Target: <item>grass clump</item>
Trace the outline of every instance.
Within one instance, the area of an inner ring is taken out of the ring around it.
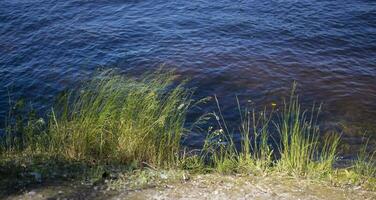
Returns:
[[[209,158],[210,162],[216,171],[223,173],[229,173],[233,172],[240,173],[266,173],[272,171],[276,171],[296,176],[321,176],[332,173],[333,165],[336,160],[337,149],[340,138],[336,133],[326,137],[322,143],[319,128],[317,124],[317,116],[320,109],[312,108],[311,115],[307,117],[308,113],[306,110],[302,110],[299,103],[298,97],[295,93],[295,85],[294,85],[288,103],[285,100],[280,112],[275,111],[275,105],[272,105],[272,110],[269,112],[265,109],[257,113],[253,108],[241,108],[238,100],[238,108],[240,115],[240,124],[238,131],[241,137],[240,146],[235,146],[232,135],[221,112],[218,100],[215,98],[218,108],[218,113],[213,113],[218,125],[218,129],[209,132],[203,149],[207,152],[205,156]]]
[[[369,138],[366,143],[362,146],[358,154],[358,156],[353,165],[353,169],[356,173],[366,177],[376,177],[376,160],[375,158],[376,150],[372,152],[368,152],[367,150]]]
[[[38,117],[37,111],[32,108],[29,110],[24,100],[21,99],[13,103],[9,100],[10,109],[7,116],[6,115],[4,134],[0,134],[0,155],[6,153],[21,152],[27,150],[31,150],[42,149],[42,142],[45,138],[46,123],[44,119]]]
[[[212,113],[217,122],[218,129],[213,130],[212,128],[209,129],[205,143],[203,148],[204,156],[214,168],[217,171],[221,173],[263,173],[269,171],[272,161],[272,157],[273,151],[269,143],[269,132],[271,117],[265,110],[257,115],[255,111],[248,108],[241,108],[239,101],[238,101],[238,108],[240,116],[240,125],[238,128],[241,138],[240,146],[236,145],[233,140],[233,135],[228,126],[222,114],[218,99],[215,97],[216,105],[217,103],[218,112]]]
[[[53,107],[45,129],[36,135],[44,136],[37,139],[23,139],[27,134],[22,130],[14,130],[9,132],[12,142],[7,145],[8,149],[21,145],[23,149],[42,150],[71,159],[80,160],[112,161],[124,163],[138,162],[158,166],[170,166],[176,163],[179,155],[181,138],[185,132],[184,125],[187,110],[189,106],[191,92],[178,85],[173,86],[174,73],[160,71],[148,74],[137,80],[120,75],[110,71],[106,71],[85,84],[77,91],[65,93],[58,99],[58,103]],[[23,142],[14,142],[18,140]]]
[[[175,163],[180,149],[180,141],[184,131],[185,115],[190,102],[190,93],[179,84],[170,91],[168,87],[172,85],[173,77],[171,73],[166,74],[158,73],[146,75],[143,79],[139,80],[128,79],[123,76],[113,74],[108,72],[82,88],[80,94],[69,94],[63,99],[60,114],[53,114],[53,122],[49,128],[54,150],[58,151],[69,157],[75,158],[88,157],[103,159],[114,159],[125,163],[134,161],[145,162],[153,165],[164,166]]]
[[[376,151],[374,150],[369,151],[368,146],[369,138],[361,147],[356,158],[352,161],[351,165],[343,169],[334,169],[334,173],[330,175],[330,179],[335,185],[346,186],[353,185],[362,186],[362,188],[373,191],[376,191],[376,161],[374,156],[376,155]]]
[[[280,142],[278,146],[278,151],[280,155],[280,159],[277,161],[276,166],[279,171],[283,171],[293,175],[304,176],[309,175],[330,173],[336,160],[336,153],[340,137],[335,134],[325,138],[320,144],[320,134],[319,127],[317,124],[317,116],[321,108],[315,110],[315,106],[312,107],[311,114],[307,117],[307,111],[302,111],[300,106],[298,97],[295,93],[295,86],[294,84],[289,102],[284,104],[278,121],[275,124],[280,138]]]
[[[241,150],[239,154],[239,158],[240,166],[246,169],[247,166],[260,172],[267,172],[270,168],[272,163],[273,151],[269,141],[271,136],[270,129],[271,120],[273,112],[273,110],[269,115],[265,109],[260,112],[258,116],[253,108],[251,112],[248,108],[241,109],[239,101],[238,101],[238,109],[241,116],[241,121],[240,134],[242,139],[241,142]]]

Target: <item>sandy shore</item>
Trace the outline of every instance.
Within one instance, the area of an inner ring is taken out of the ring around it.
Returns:
[[[15,200],[16,199],[110,199],[114,200],[127,199],[206,199],[258,199],[262,200],[283,199],[304,199],[308,200],[319,199],[337,200],[347,199],[351,200],[358,199],[367,200],[376,199],[376,192],[366,191],[357,186],[341,187],[335,187],[319,182],[291,178],[273,177],[237,176],[228,176],[212,174],[206,175],[198,175],[190,178],[189,180],[151,186],[137,190],[131,189],[113,190],[100,186],[87,186],[77,183],[66,183],[50,185],[27,191],[21,194],[9,196],[5,199]]]

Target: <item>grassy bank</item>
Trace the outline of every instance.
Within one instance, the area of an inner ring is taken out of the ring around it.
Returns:
[[[173,72],[160,71],[146,74],[141,78],[135,79],[109,71],[101,73],[90,81],[82,84],[80,88],[74,91],[69,91],[59,96],[45,119],[37,117],[35,112],[16,114],[21,104],[14,105],[7,119],[6,135],[1,139],[0,158],[2,184],[18,185],[13,180],[31,176],[31,183],[39,181],[39,176],[64,178],[97,177],[96,180],[108,178],[114,171],[128,173],[138,169],[146,168],[156,170],[172,169],[192,173],[204,173],[215,172],[229,174],[247,174],[289,176],[329,181],[335,184],[356,184],[372,190],[376,189],[376,173],[374,153],[367,151],[366,145],[359,153],[358,159],[345,169],[337,169],[333,167],[338,155],[338,146],[340,142],[340,134],[334,132],[321,137],[317,117],[320,111],[320,107],[313,106],[311,110],[302,110],[294,85],[291,93],[281,106],[273,104],[270,108],[257,113],[253,107],[242,107],[238,100],[239,126],[229,127],[222,113],[219,100],[214,96],[218,109],[201,117],[198,123],[210,128],[201,134],[207,134],[203,147],[193,154],[187,152],[181,144],[185,134],[189,134],[191,130],[186,129],[185,122],[188,112],[194,103],[191,97],[192,91],[175,82]],[[239,133],[242,139],[239,145],[234,143],[233,132]],[[29,183],[21,183],[22,187]],[[213,119],[213,125],[208,119]]]

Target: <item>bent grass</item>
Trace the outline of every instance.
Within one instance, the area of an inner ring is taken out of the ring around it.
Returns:
[[[24,145],[23,149],[30,148],[34,151],[39,150],[33,147],[39,145],[39,149],[71,159],[80,160],[115,161],[121,163],[144,162],[150,165],[169,167],[175,164],[179,156],[181,139],[185,131],[184,126],[186,113],[190,103],[191,92],[184,88],[182,84],[177,85],[170,89],[173,84],[173,73],[160,71],[144,75],[142,79],[137,80],[116,74],[110,71],[106,71],[84,85],[77,91],[70,91],[60,96],[57,103],[52,109],[47,127],[44,131],[43,138],[36,140],[28,140]],[[19,138],[14,131],[9,134],[14,141]],[[12,144],[6,145],[8,149],[17,147]]]

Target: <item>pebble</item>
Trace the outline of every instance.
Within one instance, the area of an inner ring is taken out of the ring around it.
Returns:
[[[30,191],[29,193],[28,191],[28,195],[32,196],[36,195],[36,192],[34,191]]]
[[[162,179],[168,179],[168,176],[165,174],[161,174],[160,177]]]

